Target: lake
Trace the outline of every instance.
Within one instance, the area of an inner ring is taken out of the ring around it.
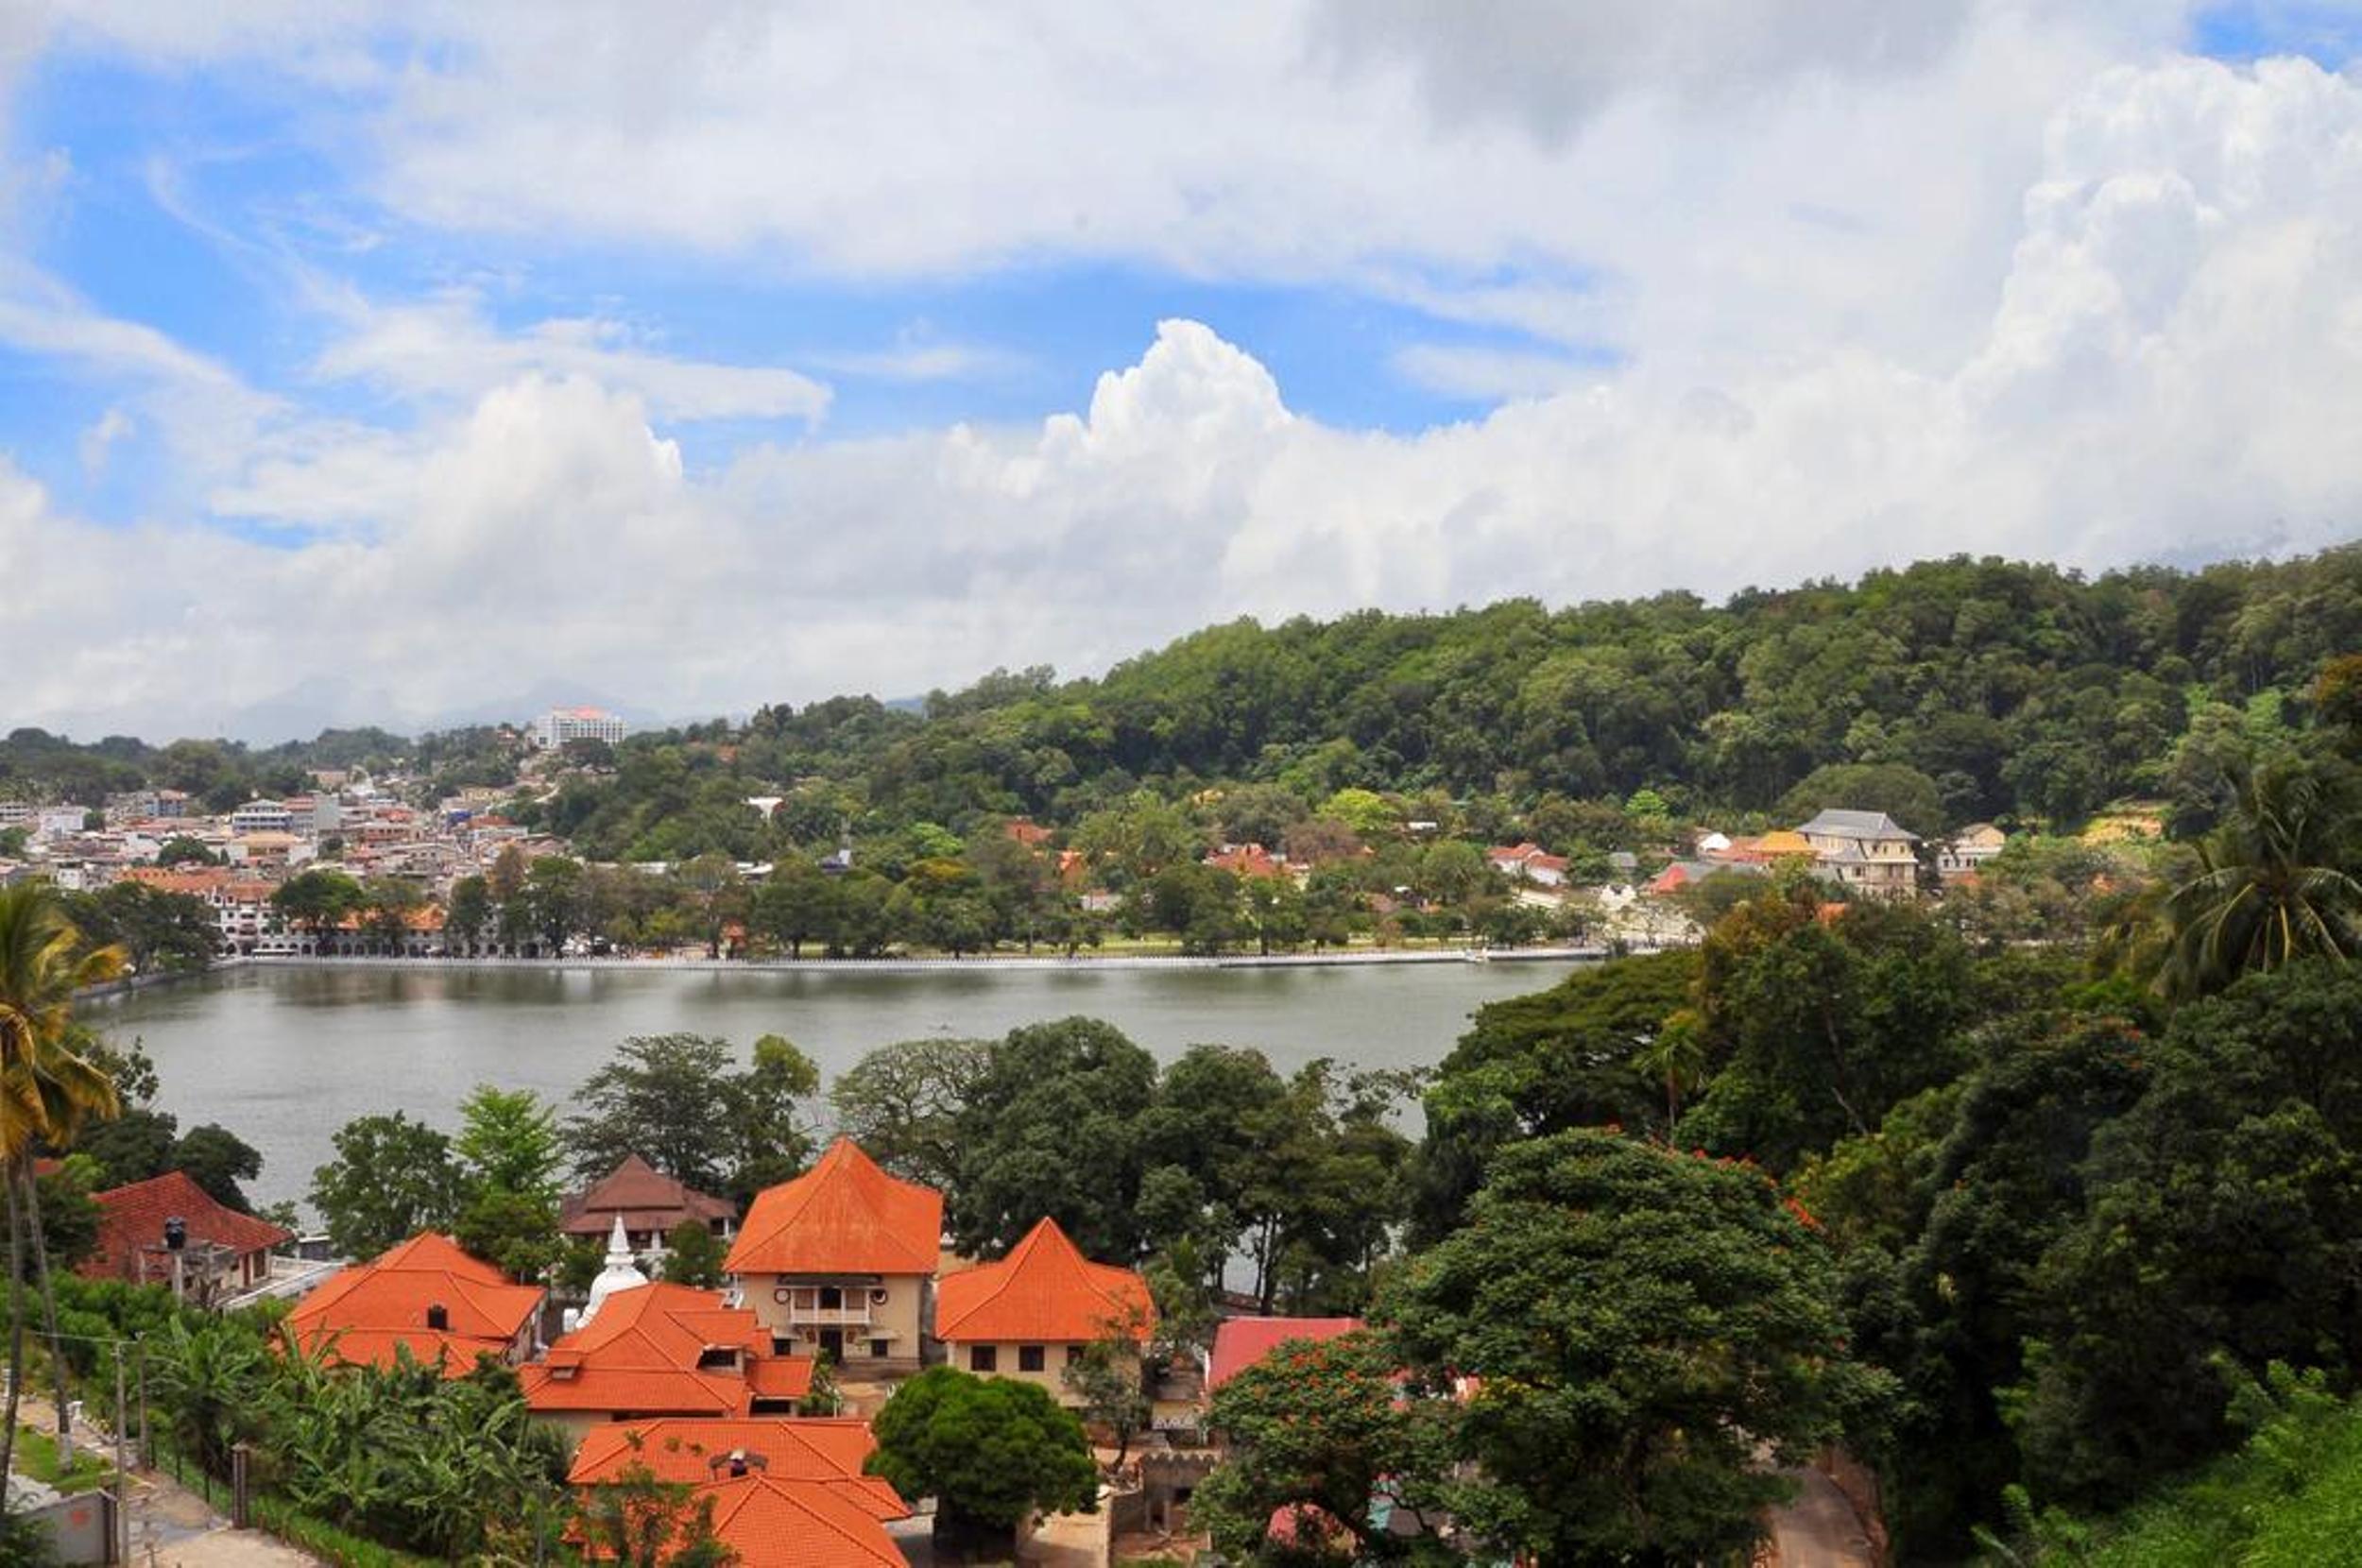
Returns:
[[[265,1169],[247,1188],[258,1203],[302,1197],[314,1168],[332,1156],[331,1135],[354,1116],[399,1110],[452,1132],[457,1104],[476,1082],[530,1088],[561,1103],[630,1035],[684,1031],[727,1036],[744,1051],[758,1035],[777,1032],[798,1044],[830,1079],[878,1044],[930,1035],[991,1037],[1026,1023],[1085,1014],[1110,1021],[1162,1060],[1200,1042],[1260,1048],[1283,1073],[1321,1056],[1370,1067],[1437,1064],[1481,1004],[1550,986],[1571,968],[1567,962],[1308,968],[941,968],[922,972],[382,967],[368,965],[240,969],[86,1007],[85,1018],[119,1043],[143,1042],[162,1077],[160,1103],[187,1128],[216,1121],[263,1151]]]

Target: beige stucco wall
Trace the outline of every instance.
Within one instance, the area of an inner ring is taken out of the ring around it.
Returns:
[[[1040,1386],[1063,1405],[1078,1407],[1081,1403],[1066,1387],[1063,1376],[1070,1350],[1079,1350],[1082,1342],[1045,1342],[1044,1367],[1040,1372],[1023,1372],[1019,1366],[1020,1342],[994,1343],[997,1360],[994,1372],[978,1375],[996,1375]],[[949,1363],[960,1371],[974,1371],[971,1352],[976,1346],[963,1342],[947,1346]],[[1138,1356],[1133,1357],[1134,1372],[1138,1375]]]
[[[741,1278],[742,1304],[774,1335],[796,1334],[793,1354],[812,1355],[818,1349],[818,1325],[789,1326],[789,1306],[774,1294],[780,1288],[809,1287],[817,1283],[841,1284],[848,1304],[867,1304],[872,1327],[891,1333],[891,1359],[916,1361],[920,1357],[929,1278],[922,1275],[895,1275],[854,1284],[831,1280],[815,1282],[809,1277],[749,1274]],[[845,1358],[848,1363],[870,1360],[868,1342],[872,1331],[849,1325],[845,1328]],[[883,1304],[868,1303],[872,1289],[884,1289],[888,1298]]]

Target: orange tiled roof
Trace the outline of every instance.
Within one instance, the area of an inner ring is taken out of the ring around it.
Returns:
[[[867,1273],[931,1276],[935,1270],[941,1237],[943,1199],[935,1190],[890,1176],[848,1139],[838,1138],[808,1173],[757,1195],[725,1263],[736,1274]]]
[[[1005,1258],[942,1278],[936,1287],[935,1337],[950,1342],[1086,1342],[1104,1338],[1116,1325],[1138,1313],[1138,1336],[1144,1339],[1155,1318],[1146,1283],[1134,1271],[1087,1261],[1053,1220],[1045,1218]]]
[[[768,1357],[769,1336],[752,1311],[725,1307],[718,1293],[659,1282],[608,1295],[590,1322],[553,1343],[545,1358],[519,1370],[526,1403],[531,1409],[734,1417],[749,1414],[752,1397],[796,1399],[809,1392],[813,1364],[807,1357]],[[735,1349],[745,1371],[698,1366],[708,1348]]]
[[[737,1421],[657,1421],[594,1428],[587,1435],[570,1471],[569,1482],[583,1487],[619,1480],[635,1467],[644,1467],[661,1483],[693,1486],[698,1496],[713,1499],[715,1534],[735,1552],[742,1568],[899,1568],[905,1560],[881,1524],[909,1515],[910,1508],[884,1480],[861,1474],[863,1461],[875,1446],[866,1425],[856,1420],[751,1420]],[[745,1474],[729,1474],[728,1461],[735,1453],[748,1457]]]
[[[471,1372],[479,1355],[505,1356],[539,1306],[545,1293],[539,1287],[513,1285],[497,1270],[465,1253],[452,1239],[430,1231],[399,1245],[370,1263],[352,1266],[331,1277],[297,1305],[285,1320],[285,1331],[297,1343],[349,1363],[388,1364],[398,1346],[407,1345],[416,1358],[431,1364],[440,1358],[447,1377]],[[439,1330],[427,1327],[428,1309],[436,1304],[445,1308],[449,1327]]]
[[[836,1488],[807,1482],[783,1482],[751,1470],[742,1477],[722,1480],[698,1488],[698,1493],[715,1498],[714,1534],[733,1551],[739,1568],[904,1568],[908,1561],[881,1522]]]
[[[233,878],[226,869],[190,871],[152,866],[134,866],[124,869],[122,879],[143,884],[162,892],[174,893],[201,897],[227,887]]]
[[[242,1254],[267,1251],[293,1238],[291,1233],[265,1220],[230,1209],[211,1197],[185,1172],[177,1171],[92,1195],[101,1212],[99,1238],[95,1251],[77,1270],[88,1277],[112,1277],[134,1281],[159,1279],[158,1265],[168,1270],[169,1262],[146,1250],[161,1247],[165,1219],[178,1217],[185,1221],[190,1244],[214,1243]]]
[[[644,1466],[658,1481],[668,1484],[695,1483],[711,1478],[714,1459],[739,1451],[764,1456],[767,1474],[777,1479],[847,1484],[881,1519],[899,1517],[911,1511],[889,1484],[862,1471],[876,1443],[866,1423],[854,1417],[820,1418],[756,1417],[727,1420],[660,1419],[594,1427],[587,1434],[573,1461],[568,1479],[576,1486],[617,1480],[634,1465]]]
[[[661,1173],[636,1153],[627,1156],[616,1169],[580,1194],[567,1196],[560,1207],[560,1229],[568,1234],[605,1237],[616,1214],[622,1215],[628,1232],[667,1231],[685,1219],[735,1219],[736,1204],[692,1190],[676,1179]]]

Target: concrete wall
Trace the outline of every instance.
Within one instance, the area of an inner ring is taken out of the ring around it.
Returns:
[[[68,1564],[103,1564],[114,1561],[113,1500],[102,1491],[71,1495],[29,1511],[29,1516],[49,1531],[59,1561]]]

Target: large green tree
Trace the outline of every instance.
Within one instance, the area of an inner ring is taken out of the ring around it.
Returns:
[[[1284,1340],[1259,1361],[1232,1376],[1214,1395],[1210,1423],[1225,1444],[1223,1464],[1192,1493],[1191,1517],[1231,1560],[1289,1560],[1323,1529],[1342,1532],[1353,1544],[1353,1561],[1389,1560],[1408,1555],[1408,1538],[1376,1523],[1374,1501],[1381,1497],[1433,1528],[1440,1521],[1445,1481],[1452,1468],[1458,1408],[1449,1398],[1403,1398],[1396,1353],[1380,1336],[1364,1331],[1326,1341]],[[1269,1539],[1274,1519],[1290,1520],[1292,1540],[1275,1543]]]
[[[564,1125],[577,1175],[590,1180],[605,1174],[633,1152],[697,1189],[749,1197],[762,1187],[788,1178],[808,1164],[813,1150],[811,1120],[801,1106],[819,1089],[818,1069],[783,1037],[766,1036],[757,1042],[749,1066],[738,1068],[730,1043],[718,1037],[677,1033],[628,1038],[573,1097],[582,1110]]]
[[[1007,1249],[1045,1216],[1055,1219],[1087,1255],[1129,1261],[1142,1251],[1137,1203],[1142,1169],[1140,1119],[1156,1099],[1156,1065],[1149,1053],[1104,1021],[1076,1017],[1016,1029],[989,1048],[958,1119],[961,1174],[950,1197],[949,1224],[960,1246],[987,1255]]]
[[[2029,1368],[2015,1399],[2028,1480],[2045,1495],[2108,1500],[2228,1443],[2226,1364],[2257,1377],[2274,1360],[2350,1377],[2362,1366],[2362,972],[2343,961],[2313,959],[2244,980],[2219,997],[2184,1008],[2154,1048],[2150,1081],[2136,1104],[2097,1133],[2080,1177],[2090,1191],[2084,1215],[2059,1236],[2032,1272]]]
[[[959,1120],[973,1083],[984,1070],[990,1045],[977,1040],[932,1037],[895,1043],[871,1049],[831,1083],[829,1097],[836,1127],[886,1169],[948,1193],[957,1185],[960,1161]]]
[[[1884,1378],[1846,1360],[1828,1251],[1759,1169],[1653,1147],[1616,1133],[1584,1130],[1499,1149],[1463,1229],[1408,1263],[1379,1308],[1420,1392],[1463,1399],[1458,1451],[1470,1466],[1447,1491],[1456,1518],[1481,1540],[1556,1564],[1686,1564],[1743,1552],[1758,1536],[1763,1510],[1789,1492],[1776,1472],[1852,1426],[1861,1430],[1886,1389]]]
[[[422,1231],[451,1229],[467,1202],[468,1181],[446,1134],[397,1112],[353,1118],[333,1136],[335,1158],[316,1169],[309,1199],[323,1219],[332,1242],[346,1256],[368,1258]]]
[[[1036,1385],[1007,1378],[981,1378],[950,1367],[934,1367],[899,1386],[871,1423],[878,1447],[864,1464],[868,1472],[881,1476],[907,1499],[934,1498],[937,1543],[951,1549],[1012,1550],[1017,1527],[1037,1513],[1088,1511],[1096,1508],[1098,1471],[1081,1422]]]

